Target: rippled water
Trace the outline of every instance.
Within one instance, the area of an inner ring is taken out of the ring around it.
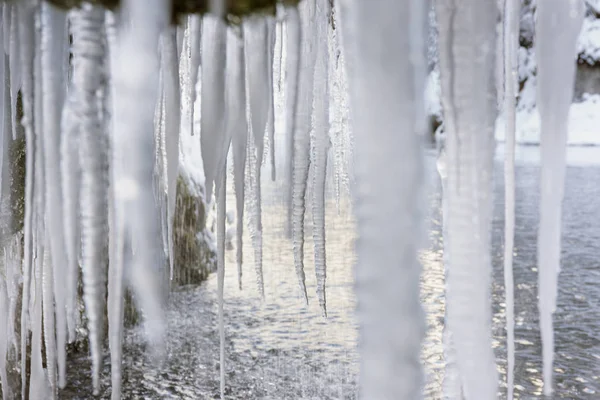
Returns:
[[[234,251],[228,251],[226,277],[227,399],[356,399],[358,366],[357,326],[353,313],[355,306],[352,276],[354,227],[349,202],[343,201],[338,215],[334,200],[329,202],[327,218],[328,300],[328,319],[322,317],[318,306],[308,217],[305,270],[311,304],[306,308],[300,296],[292,261],[291,245],[284,232],[285,212],[275,188],[264,190],[264,266],[266,299],[263,303],[257,294],[250,239],[245,240],[244,290],[238,291]],[[600,149],[577,149],[568,172],[564,215],[563,260],[555,325],[556,330],[555,399],[600,399],[600,259],[597,255],[600,241]],[[216,273],[200,288],[184,288],[171,296],[168,313],[168,360],[160,367],[145,357],[139,331],[130,331],[126,341],[125,398],[166,398],[179,399],[218,398],[218,337],[216,321],[216,278]],[[537,317],[537,289],[536,250],[539,169],[536,164],[537,148],[522,148],[518,155],[515,277],[516,289],[516,398],[527,399],[541,398],[541,347]],[[432,189],[430,194],[429,245],[423,252],[422,302],[426,313],[428,329],[423,348],[423,363],[426,373],[425,399],[439,399],[443,369],[441,338],[444,308],[440,196],[440,189],[434,166],[434,153],[428,153],[427,168]],[[503,190],[502,165],[498,160],[493,241],[494,282],[493,287],[494,309],[493,326],[494,344],[499,372],[503,373],[505,367],[504,304],[502,266],[503,214]],[[81,385],[85,385],[86,363],[82,361],[76,388],[64,394],[64,398],[88,398]]]

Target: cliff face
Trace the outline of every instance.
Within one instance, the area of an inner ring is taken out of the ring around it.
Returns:
[[[600,145],[600,136],[597,132],[597,128],[600,124],[600,113],[595,112],[600,104],[600,0],[585,0],[587,11],[577,45],[578,53],[577,68],[573,100],[569,121],[569,145]],[[535,9],[536,0],[522,0],[520,28],[520,40],[518,73],[519,77],[519,89],[517,109],[517,139],[518,143],[539,144],[539,116],[536,105],[536,80],[537,68],[535,54]],[[439,74],[436,67],[437,63],[435,29],[433,25],[430,43],[430,73],[427,90],[428,109],[432,120],[437,122],[431,126],[441,131],[443,119],[439,97]],[[501,113],[498,118],[496,137],[499,141],[504,141],[504,125]]]

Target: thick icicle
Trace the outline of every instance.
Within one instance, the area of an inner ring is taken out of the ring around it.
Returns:
[[[74,70],[73,79],[77,100],[77,122],[81,130],[80,144],[81,182],[80,202],[81,206],[82,273],[83,277],[84,300],[88,322],[94,393],[99,394],[102,362],[103,316],[105,304],[105,270],[107,262],[108,212],[108,140],[99,117],[100,113],[97,95],[103,79],[103,65],[105,53],[103,32],[105,12],[102,7],[85,4],[73,16],[73,58]]]
[[[419,297],[420,268],[417,251],[420,244],[421,222],[421,207],[423,196],[423,163],[420,136],[425,130],[424,100],[425,44],[427,1],[415,0],[364,1],[349,2],[344,14],[344,28],[352,27],[355,31],[344,44],[349,48],[353,67],[349,76],[352,109],[361,110],[352,117],[356,134],[356,174],[355,211],[358,225],[356,288],[361,339],[360,394],[364,399],[418,399],[422,397],[423,374],[420,363],[421,340],[424,334],[424,322]]]
[[[19,65],[21,61],[20,46],[19,20],[18,7],[13,5],[11,15],[9,53],[10,63],[10,83],[11,103],[12,125],[12,133],[13,141],[17,136],[17,125],[16,121],[17,115],[16,111],[17,103],[18,93],[21,88],[21,77],[23,74]]]
[[[189,61],[189,71],[190,83],[189,87],[190,115],[191,113],[190,122],[191,126],[190,127],[192,137],[194,134],[194,123],[195,119],[194,114],[196,98],[196,89],[198,78],[198,72],[201,60],[201,33],[202,23],[200,15],[190,14],[188,17],[188,35],[190,56]],[[206,199],[208,203],[211,199]]]
[[[230,28],[228,32],[227,47],[227,108],[228,120],[227,134],[231,138],[234,172],[234,182],[236,199],[237,223],[236,235],[237,233],[236,256],[238,275],[238,283],[240,290],[242,287],[243,237],[244,207],[244,182],[246,159],[246,148],[248,129],[246,114],[245,62],[244,57],[244,42],[240,36],[240,32]]]
[[[222,167],[220,174],[220,181],[218,185],[217,202],[217,242],[218,250],[217,254],[218,268],[218,316],[220,343],[220,387],[221,399],[225,399],[225,344],[224,321],[224,279],[225,257],[226,203],[226,168]]]
[[[168,217],[167,221],[168,241],[170,265],[170,278],[173,279],[174,264],[173,241],[173,227],[178,170],[180,115],[181,110],[179,72],[178,64],[176,28],[170,27],[161,35],[161,46],[162,56],[161,60],[163,76],[165,111],[164,115],[165,123],[165,136],[167,192],[167,213]]]
[[[62,107],[64,101],[66,86],[63,80],[64,76],[63,70],[64,46],[61,40],[64,36],[66,20],[66,14],[45,1],[41,6],[42,26],[41,61],[42,67],[44,142],[44,168],[46,184],[45,189],[45,211],[48,227],[49,249],[55,274],[52,278],[54,287],[54,300],[56,304],[56,337],[59,384],[61,388],[65,385],[66,361],[66,299],[63,284],[66,273],[67,262],[64,248],[60,162],[59,158],[60,144],[60,127]]]
[[[275,61],[274,57],[276,37],[276,31],[277,23],[275,19],[271,17],[266,20],[268,32],[267,37],[268,72],[268,78],[269,110],[267,123],[268,137],[270,148],[270,156],[271,178],[272,182],[276,180],[275,153],[275,90],[274,77]]]
[[[269,69],[273,67],[269,64],[270,58],[269,54],[270,50],[268,21],[261,17],[253,16],[244,21],[245,58],[246,64],[249,109],[250,113],[250,124],[254,145],[247,150],[255,152],[256,161],[252,163],[253,204],[252,217],[252,237],[255,254],[255,263],[257,274],[257,283],[260,294],[264,297],[264,288],[262,266],[262,227],[261,204],[261,171],[264,148],[264,135],[269,115],[271,97],[269,93],[273,87],[269,82],[270,76]]]
[[[295,119],[293,141],[294,145],[293,158],[292,191],[292,232],[294,263],[299,282],[301,293],[306,303],[308,303],[305,283],[304,262],[304,217],[306,209],[305,200],[309,171],[310,155],[310,142],[311,120],[313,101],[313,90],[314,72],[316,57],[314,35],[308,34],[302,36],[302,52],[300,74],[298,84],[298,101]],[[302,32],[312,32],[315,9],[315,0],[308,0],[300,4],[301,10]]]
[[[286,58],[285,79],[286,97],[285,101],[286,107],[286,114],[285,132],[287,151],[287,175],[288,189],[286,202],[288,207],[287,223],[286,228],[287,232],[291,237],[292,229],[292,197],[293,185],[290,183],[293,181],[294,159],[294,140],[296,116],[298,105],[298,87],[300,74],[301,56],[302,30],[298,8],[294,7],[285,7],[286,19]],[[301,290],[305,291],[304,287],[304,280],[300,279]]]
[[[108,334],[111,363],[111,400],[117,400],[121,399],[122,342],[123,336],[124,301],[125,284],[124,279],[124,217],[121,210],[116,206],[115,187],[117,180],[114,170],[115,158],[111,148],[111,156],[109,164],[109,177],[110,181],[109,196],[109,248],[108,293],[107,305],[108,315]],[[107,11],[105,17],[105,24],[107,40],[108,65],[111,72],[108,76],[108,98],[109,114],[114,117],[114,85],[112,85],[112,72],[115,68],[117,49],[117,30],[115,16],[112,12]],[[115,143],[113,121],[112,117],[108,128],[110,144]]]
[[[201,37],[202,47],[201,122],[201,149],[205,175],[206,197],[207,202],[211,201],[213,190],[213,185],[216,181],[217,176],[224,158],[221,152],[224,146],[225,110],[225,80],[226,58],[226,25],[222,20],[211,15],[206,15],[203,20]]]
[[[168,12],[166,2],[159,0],[149,0],[142,2],[135,0],[127,0],[122,4],[124,15],[129,16],[128,27],[120,31],[119,43],[112,73],[114,114],[114,176],[118,179],[115,183],[115,209],[118,219],[125,221],[126,235],[130,235],[134,246],[130,271],[131,281],[139,307],[143,312],[148,344],[155,356],[163,357],[164,353],[164,331],[161,284],[163,252],[160,246],[160,229],[154,197],[153,178],[155,159],[155,147],[153,131],[153,117],[158,95],[157,85],[149,85],[148,82],[158,82],[159,76],[158,44],[160,34],[166,28]]]
[[[33,215],[34,195],[33,191],[34,179],[35,140],[33,129],[33,107],[34,77],[33,64],[35,43],[34,38],[34,10],[29,3],[21,2],[18,6],[18,34],[20,65],[14,67],[21,71],[22,81],[23,117],[22,124],[25,130],[26,144],[26,170],[24,226],[24,243],[22,304],[21,319],[21,371],[27,371],[27,347],[29,327],[29,306],[30,300],[33,251],[32,237],[33,233]],[[22,372],[22,398],[26,399],[27,374]]]
[[[315,267],[317,282],[317,294],[320,306],[325,316],[327,315],[325,286],[326,276],[325,221],[325,193],[327,162],[327,157],[329,146],[329,81],[328,77],[329,61],[328,30],[329,26],[330,10],[328,2],[318,2],[316,11],[317,53],[314,76],[313,147],[311,157],[311,161],[313,168],[313,184],[312,207],[314,248],[315,258]]]
[[[537,102],[540,114],[541,150],[541,186],[540,217],[537,252],[538,262],[538,281],[540,324],[542,340],[544,395],[551,395],[553,388],[552,382],[554,349],[553,315],[556,308],[556,302],[561,249],[561,221],[566,165],[566,146],[568,134],[568,117],[573,94],[577,53],[576,44],[583,20],[584,6],[582,1],[546,0],[537,4],[536,42],[538,98]]]
[[[54,275],[53,266],[50,257],[50,250],[49,243],[46,243],[46,247],[43,258],[42,285],[43,296],[42,300],[43,312],[43,327],[47,374],[51,392],[52,398],[56,397],[57,384],[56,367],[57,363],[56,354],[56,347],[54,303],[55,299],[54,286]],[[47,239],[51,236],[47,234]]]
[[[440,66],[445,124],[448,179],[445,193],[447,204],[447,230],[450,240],[443,245],[451,264],[446,277],[446,291],[447,323],[455,345],[457,365],[466,399],[495,399],[497,395],[497,374],[491,339],[491,261],[490,257],[493,166],[494,124],[496,113],[495,85],[494,81],[497,7],[496,0],[469,0],[461,2],[436,2],[439,36]],[[358,141],[355,152],[361,152]]]
[[[520,0],[505,0],[504,18],[505,22],[504,31],[504,99],[505,139],[505,161],[504,166],[505,188],[505,229],[504,270],[505,297],[506,311],[507,353],[507,400],[513,400],[514,382],[514,295],[513,260],[515,221],[515,145],[516,123],[516,87],[518,78],[517,61],[519,38]]]

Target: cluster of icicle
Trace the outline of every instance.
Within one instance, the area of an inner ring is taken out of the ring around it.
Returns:
[[[444,383],[444,398],[493,399],[498,396],[498,381],[491,341],[491,321],[490,284],[491,272],[490,243],[491,235],[493,134],[496,90],[493,86],[495,27],[497,4],[495,0],[470,0],[463,2],[437,2],[436,11],[439,30],[440,69],[445,120],[446,144],[443,153],[445,167],[442,171],[444,197],[444,261],[446,265],[446,325],[444,335],[446,362],[446,375]],[[538,280],[540,323],[542,342],[544,394],[551,395],[554,348],[552,316],[556,308],[557,282],[560,265],[561,210],[564,190],[568,111],[571,104],[575,74],[576,42],[584,15],[582,0],[546,0],[537,4],[536,39],[538,101],[541,123],[541,197],[538,242]],[[504,264],[506,304],[507,356],[507,398],[512,400],[514,389],[514,298],[513,263],[515,221],[515,110],[517,90],[517,54],[519,35],[519,0],[503,0],[503,37],[500,52],[504,66],[504,87],[498,88],[498,95],[504,94],[503,109],[506,126],[505,161],[505,241]]]
[[[201,103],[200,141],[208,202],[215,193],[217,208],[219,319],[221,339],[224,343],[223,311],[226,169],[228,154],[232,154],[238,223],[237,262],[241,289],[243,211],[246,204],[250,234],[254,248],[258,291],[264,296],[262,269],[261,178],[265,141],[270,144],[271,179],[275,180],[275,141],[282,140],[287,151],[286,167],[278,179],[289,184],[289,220],[301,296],[308,302],[304,270],[304,220],[307,186],[311,184],[318,302],[326,315],[325,185],[331,129],[333,145],[346,148],[348,139],[341,131],[346,108],[344,101],[345,82],[343,78],[339,39],[333,25],[333,12],[329,1],[306,0],[297,7],[279,6],[276,16],[247,16],[238,25],[225,22],[222,1],[213,1],[211,15],[190,15],[179,27],[169,25],[167,2],[160,0],[127,0],[113,13],[92,1],[68,12],[41,0],[1,3],[0,80],[4,82],[0,108],[0,185],[2,200],[10,189],[8,151],[21,123],[25,133],[26,176],[23,232],[2,235],[0,291],[0,377],[4,398],[15,396],[7,379],[7,360],[20,356],[22,398],[54,398],[67,382],[66,344],[75,341],[82,323],[79,304],[83,300],[91,357],[94,394],[100,394],[104,336],[109,338],[113,400],[121,397],[122,347],[125,291],[130,288],[144,319],[149,345],[156,357],[165,356],[163,294],[173,273],[173,228],[181,125],[194,121],[193,115],[183,115],[184,104]],[[333,153],[337,196],[348,181],[346,173],[347,155],[337,147]],[[285,99],[285,130],[281,139],[275,136],[275,98]],[[224,395],[224,347],[221,343],[221,391]],[[23,118],[17,122],[17,99],[22,98]],[[108,332],[104,332],[104,314],[108,314]],[[2,213],[3,223],[11,220],[10,213]],[[13,326],[19,311],[21,327]],[[82,300],[78,296],[80,281],[83,288]]]

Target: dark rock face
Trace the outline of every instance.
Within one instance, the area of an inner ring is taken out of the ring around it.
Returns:
[[[202,188],[190,188],[191,183],[180,177],[177,183],[177,191],[173,232],[174,250],[174,275],[173,284],[178,285],[198,284],[206,279],[209,273],[216,270],[216,254],[214,250],[212,233],[206,228],[206,206],[202,197],[193,196],[194,189],[202,190]]]

